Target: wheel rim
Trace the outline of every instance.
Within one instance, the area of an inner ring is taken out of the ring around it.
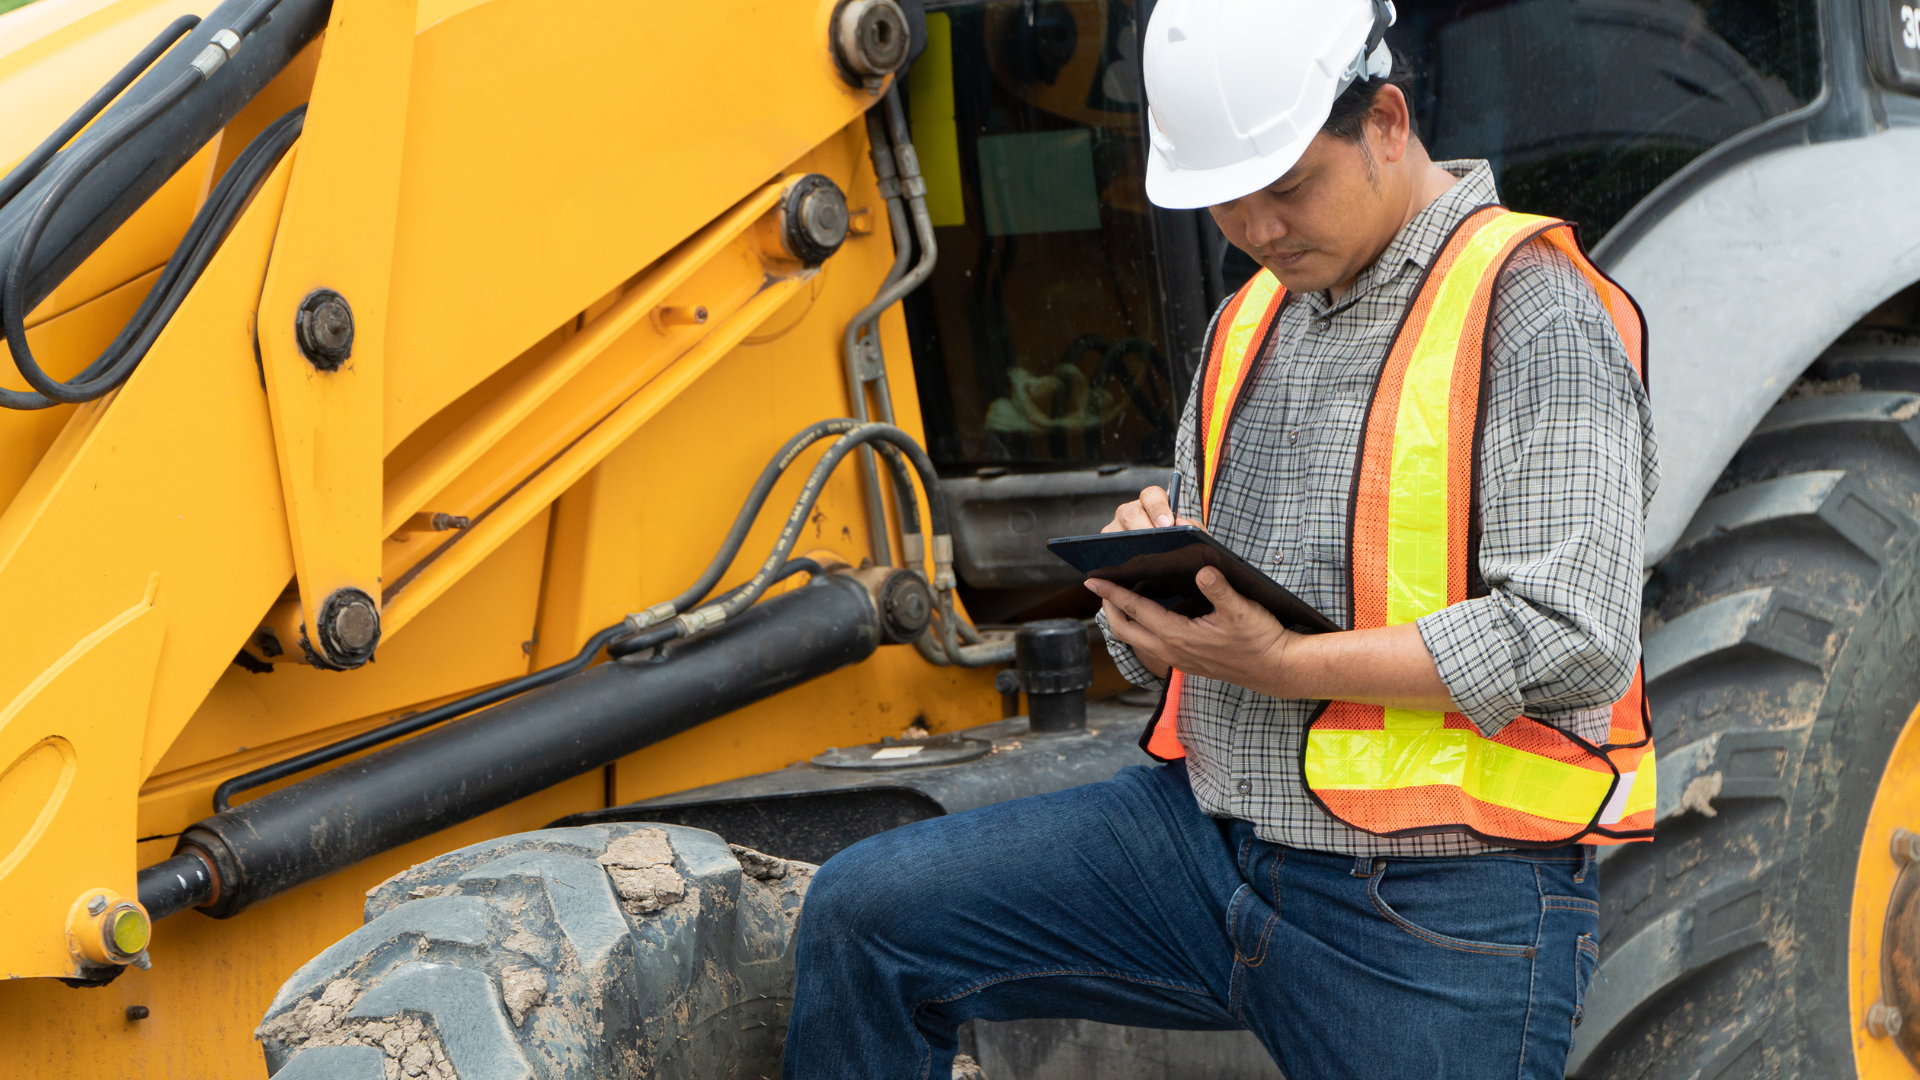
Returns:
[[[1887,989],[1885,956],[1889,905],[1904,871],[1909,876],[1920,875],[1920,864],[1904,865],[1891,854],[1895,835],[1900,830],[1920,831],[1920,706],[1908,718],[1889,757],[1863,832],[1852,898],[1849,934],[1849,1009],[1856,1069],[1861,1078],[1906,1078],[1920,1075],[1900,1046],[1903,1040],[1913,1046],[1920,1031],[1920,1009],[1904,1009],[1902,1038],[1878,1034],[1869,1027],[1875,1005],[1896,1003],[1910,994],[1890,994]],[[1908,953],[1913,949],[1914,929],[1910,915],[1905,925]]]

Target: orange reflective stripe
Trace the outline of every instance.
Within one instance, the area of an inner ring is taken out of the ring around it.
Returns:
[[[1202,522],[1207,521],[1214,478],[1224,451],[1233,411],[1246,384],[1257,365],[1257,355],[1285,301],[1286,291],[1273,274],[1263,269],[1247,282],[1224,307],[1215,326],[1206,369],[1201,383],[1196,447]],[[1178,716],[1185,676],[1176,669],[1169,674],[1168,689],[1160,712],[1151,722],[1141,748],[1159,760],[1168,761],[1186,756],[1178,737]]]
[[[1183,673],[1176,669],[1170,672],[1167,691],[1160,715],[1152,722],[1143,747],[1151,756],[1163,761],[1171,761],[1186,756],[1186,752],[1178,737],[1178,720],[1181,696],[1184,680]]]
[[[1382,369],[1357,452],[1349,542],[1354,628],[1402,624],[1468,598],[1474,529],[1474,466],[1489,313],[1498,276],[1521,245],[1540,238],[1565,253],[1592,286],[1612,320],[1635,371],[1645,380],[1646,327],[1633,298],[1591,264],[1564,222],[1486,207],[1466,217],[1437,256],[1411,303]],[[1612,711],[1607,744],[1597,748],[1542,722],[1520,716],[1489,739],[1463,716],[1331,701],[1309,725],[1301,767],[1310,793],[1332,817],[1371,833],[1402,836],[1459,828],[1490,842],[1541,845],[1571,842],[1614,843],[1651,838],[1656,772],[1641,675],[1637,670],[1631,688]],[[1228,303],[1217,325],[1200,391],[1196,447],[1203,523],[1210,517],[1212,490],[1227,449],[1232,415],[1286,295],[1276,279],[1263,270]],[[1177,733],[1185,677],[1174,671],[1164,705],[1141,745],[1163,761],[1186,755]]]
[[[1199,410],[1198,473],[1201,502],[1201,522],[1207,521],[1217,465],[1222,459],[1232,413],[1249,376],[1257,366],[1257,351],[1265,340],[1284,301],[1285,290],[1271,272],[1263,269],[1243,286],[1217,323]]]
[[[1564,251],[1590,282],[1613,318],[1637,372],[1644,372],[1644,326],[1629,296],[1588,263],[1565,223],[1488,207],[1466,217],[1437,255],[1403,321],[1377,383],[1356,464],[1350,539],[1353,626],[1358,629],[1402,624],[1468,599],[1475,491],[1473,471],[1489,313],[1498,276],[1521,245],[1540,237]],[[1613,711],[1608,748],[1595,748],[1540,722],[1521,716],[1487,739],[1463,716],[1332,702],[1311,725],[1301,765],[1309,790],[1329,813],[1357,828],[1385,835],[1416,834],[1452,826],[1493,842],[1553,844],[1590,836],[1596,827],[1631,832],[1650,803],[1653,775],[1637,766],[1651,760],[1638,674],[1631,691]]]

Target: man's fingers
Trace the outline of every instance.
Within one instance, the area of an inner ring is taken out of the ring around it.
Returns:
[[[1175,524],[1174,515],[1169,503],[1167,491],[1157,486],[1149,486],[1141,491],[1140,504],[1152,527],[1166,527]]]
[[[1243,607],[1250,606],[1251,602],[1237,593],[1226,580],[1223,573],[1214,567],[1204,567],[1196,573],[1196,582],[1202,592],[1222,614],[1231,616],[1238,613]]]

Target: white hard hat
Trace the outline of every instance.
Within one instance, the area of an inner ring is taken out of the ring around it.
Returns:
[[[1182,209],[1226,203],[1269,185],[1294,166],[1329,116],[1334,99],[1357,77],[1380,78],[1391,72],[1391,54],[1381,37],[1396,17],[1390,0],[1159,0],[1146,30],[1143,69],[1148,101],[1151,145],[1145,185],[1150,200],[1163,207]]]

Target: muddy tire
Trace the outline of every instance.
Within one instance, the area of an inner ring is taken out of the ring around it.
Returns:
[[[1851,891],[1864,825],[1890,751],[1920,693],[1914,638],[1920,627],[1920,532],[1920,345],[1868,341],[1836,347],[1772,410],[1737,455],[1681,540],[1648,582],[1644,660],[1659,756],[1658,840],[1608,850],[1602,861],[1602,962],[1587,998],[1568,1072],[1577,1077],[1738,1080],[1754,1077],[1853,1077],[1847,947]]]
[[[521,834],[460,849],[408,870],[370,891],[363,926],[306,964],[281,988],[258,1031],[270,1074],[289,1080],[455,1080],[581,1080],[646,1076],[706,1080],[777,1075],[794,983],[792,932],[813,867],[730,846],[710,832],[669,825],[610,824]]]

